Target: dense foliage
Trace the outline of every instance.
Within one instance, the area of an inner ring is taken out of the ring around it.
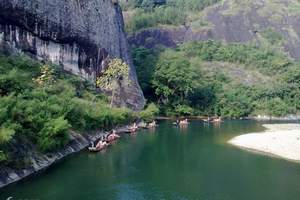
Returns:
[[[68,75],[53,67],[54,66],[42,65],[27,58],[19,57],[8,57],[0,56],[0,162],[10,163],[10,150],[12,143],[20,141],[37,145],[40,150],[46,152],[56,150],[68,143],[69,139],[70,129],[80,130],[82,132],[89,130],[104,129],[108,129],[117,125],[127,123],[135,117],[135,114],[131,111],[124,108],[110,108],[106,97],[98,93],[95,93],[92,85],[74,76]]]
[[[150,103],[146,108],[145,110],[141,111],[139,115],[141,119],[145,122],[150,122],[155,119],[155,115],[156,117],[159,113],[159,110],[157,106],[153,103]]]
[[[193,15],[198,15],[199,11],[203,10],[204,8],[214,4],[221,0],[168,0],[164,1],[152,0],[130,0],[126,3],[122,4],[123,10],[128,11],[133,11],[134,13],[133,15],[127,23],[127,30],[130,32],[134,32],[141,29],[145,28],[154,27],[160,25],[181,25],[186,24],[193,20]]]
[[[146,97],[159,105],[163,115],[217,115],[225,117],[235,118],[253,115],[262,114],[276,116],[280,116],[288,114],[297,113],[300,108],[300,103],[299,99],[300,91],[300,75],[299,64],[291,59],[286,55],[272,49],[261,48],[248,44],[226,44],[219,42],[208,41],[204,42],[195,42],[183,44],[176,49],[154,50],[149,50],[142,48],[136,48],[133,53],[135,63],[139,77],[144,77],[140,81]],[[267,79],[262,83],[255,83],[247,84],[243,82],[243,77],[236,79],[229,76],[225,73],[226,67],[231,65],[238,65],[240,70],[259,73]],[[209,69],[219,66],[218,70],[213,71]],[[226,63],[226,65],[217,66],[218,63]],[[152,71],[152,73],[143,73],[145,72]]]

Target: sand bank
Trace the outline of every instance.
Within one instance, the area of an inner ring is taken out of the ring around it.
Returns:
[[[231,144],[240,148],[267,154],[268,155],[276,156],[284,159],[299,162],[300,160],[300,124],[266,124],[262,125],[267,129],[265,132],[257,133],[252,133],[239,136],[235,137],[227,142]]]

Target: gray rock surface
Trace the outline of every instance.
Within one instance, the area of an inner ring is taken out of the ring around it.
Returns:
[[[206,26],[195,26],[197,20],[193,23],[173,28],[153,28],[140,31],[128,37],[130,45],[143,46],[150,48],[152,48],[157,45],[164,45],[168,47],[175,47],[177,44],[189,41],[197,41],[213,39],[228,42],[242,42],[240,43],[252,42],[261,43],[263,35],[266,31],[271,30],[282,36],[283,47],[285,51],[289,53],[291,57],[300,60],[300,3],[296,0],[279,0],[275,1],[271,0],[253,0],[249,1],[243,0],[239,1],[233,0],[225,0],[213,6],[208,8],[203,11],[203,17],[200,21],[205,22]]]
[[[41,60],[51,61],[62,66],[65,70],[89,80],[94,81],[99,74],[107,65],[107,60],[114,57],[121,58],[130,65],[130,82],[122,82],[120,85],[119,94],[114,103],[120,106],[127,106],[136,110],[141,109],[144,104],[144,98],[137,81],[136,72],[131,60],[131,56],[128,47],[125,33],[124,32],[123,17],[119,5],[108,0],[28,0],[0,0],[0,51],[7,53],[18,53],[23,52]]]

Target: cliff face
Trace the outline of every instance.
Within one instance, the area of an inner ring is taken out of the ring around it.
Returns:
[[[144,46],[151,48],[159,44],[169,47],[174,47],[179,43],[191,41],[207,40],[211,39],[215,40],[219,40],[227,42],[239,42],[243,43],[250,42],[262,43],[264,38],[268,34],[273,34],[273,36],[282,38],[282,48],[294,58],[300,60],[300,3],[296,0],[280,0],[276,1],[270,0],[255,0],[247,1],[225,0],[224,1],[204,10],[202,17],[187,25],[174,28],[155,28],[141,31],[130,36],[129,41],[130,45]],[[205,24],[205,26],[200,26],[196,24]]]
[[[42,60],[50,61],[61,66],[65,70],[89,80],[94,81],[97,75],[106,67],[108,58],[116,57],[121,58],[130,65],[130,82],[122,82],[116,99],[115,104],[121,106],[127,106],[134,109],[141,109],[144,104],[144,98],[137,81],[135,69],[132,63],[123,26],[123,19],[119,5],[109,0],[79,0],[75,1],[67,0],[0,0],[0,51],[7,53],[16,53],[23,52]]]

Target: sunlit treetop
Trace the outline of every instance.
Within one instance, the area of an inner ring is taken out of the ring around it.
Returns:
[[[116,82],[123,80],[129,81],[129,68],[128,64],[127,64],[120,59],[116,58],[115,59],[111,59],[108,65],[108,67],[99,77],[98,76],[96,81],[97,87],[108,90],[113,90],[116,86]]]

